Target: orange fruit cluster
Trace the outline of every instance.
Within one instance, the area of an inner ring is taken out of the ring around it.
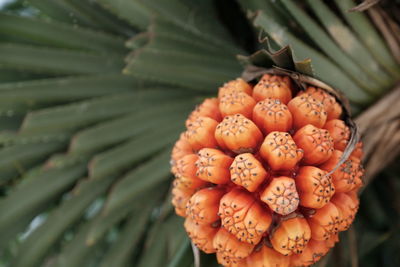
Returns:
[[[207,99],[192,112],[186,122],[187,129],[176,143],[172,152],[172,171],[175,176],[172,193],[175,210],[178,215],[186,218],[184,226],[193,243],[205,253],[216,253],[217,261],[224,266],[308,266],[316,262],[330,250],[338,240],[338,233],[348,229],[354,219],[359,203],[357,192],[362,185],[363,169],[361,165],[362,147],[361,142],[348,159],[329,175],[338,163],[349,141],[351,131],[342,119],[342,107],[333,96],[319,88],[309,87],[304,91],[297,91],[289,77],[265,74],[254,86],[239,78],[225,84],[219,89],[218,98]]]

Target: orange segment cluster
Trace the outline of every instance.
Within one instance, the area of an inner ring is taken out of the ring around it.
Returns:
[[[357,193],[362,184],[363,168],[361,163],[362,143],[358,144],[349,157],[341,161],[351,136],[350,128],[342,119],[342,108],[334,96],[322,89],[310,86],[304,91],[296,87],[289,77],[266,74],[256,83],[248,83],[240,78],[226,83],[219,88],[218,97],[204,100],[189,116],[185,124],[187,129],[174,145],[171,156],[171,171],[175,177],[172,190],[172,201],[176,214],[185,218],[184,227],[193,243],[203,252],[216,255],[217,261],[225,267],[309,266],[321,259],[339,240],[338,233],[348,229],[354,220],[359,204]]]

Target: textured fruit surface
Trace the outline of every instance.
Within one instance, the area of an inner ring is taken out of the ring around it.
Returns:
[[[309,266],[318,261],[339,241],[338,233],[348,229],[354,220],[359,204],[357,193],[362,184],[363,169],[361,164],[362,144],[358,143],[349,157],[341,161],[350,139],[350,131],[342,117],[342,107],[333,96],[320,88],[310,87],[303,91],[296,88],[289,77],[265,74],[256,85],[248,83],[240,78],[226,83],[219,89],[218,98],[207,99],[192,112],[186,122],[187,131],[180,136],[173,149],[171,157],[171,171],[175,176],[172,192],[172,201],[177,215],[186,218],[184,226],[191,240],[199,249],[208,254],[215,253],[219,263],[224,266],[246,267],[287,266]]]

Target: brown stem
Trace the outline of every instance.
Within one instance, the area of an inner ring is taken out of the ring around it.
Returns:
[[[354,226],[352,226],[347,232],[349,241],[350,249],[351,266],[354,267],[358,267],[358,255],[357,248],[356,231],[354,230]]]
[[[399,105],[400,101],[400,84],[397,84],[393,90],[368,109],[358,116],[355,121],[359,127],[364,145],[364,166],[366,167],[365,176],[365,185],[369,184],[374,176],[394,160],[400,151],[400,109]]]
[[[388,19],[390,22],[391,20],[387,15],[385,12],[383,12],[381,8],[375,7],[373,8],[368,9],[368,13],[373,21],[374,21],[374,23],[380,31],[387,43],[395,59],[399,64],[400,62],[400,47],[399,43],[396,38],[394,33],[387,23]]]

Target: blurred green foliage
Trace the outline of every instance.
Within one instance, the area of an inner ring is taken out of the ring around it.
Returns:
[[[361,111],[387,91],[399,77],[399,66],[393,61],[384,41],[363,14],[349,15],[344,10],[353,4],[351,0],[330,2],[253,0],[249,1],[140,0],[61,0],[57,1],[39,0],[17,1],[6,4],[0,14],[0,266],[193,266],[192,250],[182,226],[183,220],[174,215],[169,193],[169,152],[171,145],[183,128],[184,119],[196,103],[215,93],[220,84],[240,75],[242,68],[236,59],[236,54],[247,55],[266,47],[258,42],[260,26],[274,49],[290,44],[296,60],[311,58],[316,76],[342,89],[351,99],[355,111]],[[351,233],[343,233],[339,244],[327,257],[328,266],[350,266],[352,258],[357,257],[360,266],[400,266],[400,171],[398,160],[378,175],[362,194],[360,210],[354,225],[355,242],[351,242]],[[343,35],[330,31],[333,26],[339,26],[356,42],[352,50],[343,45]],[[217,266],[214,256],[201,255],[202,266]],[[245,13],[251,10],[261,10],[256,19],[257,28]]]

